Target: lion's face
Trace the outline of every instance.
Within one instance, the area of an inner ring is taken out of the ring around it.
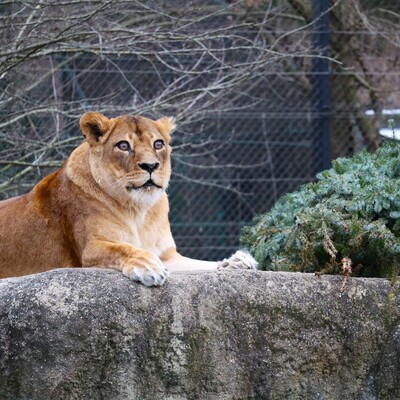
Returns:
[[[104,191],[119,199],[129,198],[138,205],[151,205],[158,200],[162,192],[167,188],[171,173],[170,155],[172,150],[169,145],[171,132],[175,127],[172,118],[165,118],[155,121],[139,116],[125,116],[109,119],[98,113],[88,112],[81,119],[81,128],[90,146],[90,153],[89,158],[92,175]]]

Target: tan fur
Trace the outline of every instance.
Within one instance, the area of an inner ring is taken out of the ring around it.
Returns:
[[[168,275],[167,266],[172,270],[197,269],[217,269],[217,263],[187,259],[178,254],[171,233],[168,217],[169,207],[166,192],[171,172],[170,157],[171,149],[169,145],[172,131],[175,127],[173,119],[165,117],[155,121],[139,116],[125,116],[109,119],[99,113],[89,112],[82,116],[80,124],[86,141],[74,150],[61,168],[39,182],[30,193],[16,198],[0,202],[0,278],[17,276],[41,272],[60,267],[99,267],[112,268],[123,272],[126,276],[150,286],[162,284]],[[143,186],[151,178],[156,186]],[[152,171],[145,169],[158,164],[157,168]],[[120,149],[125,147],[129,143],[129,151]],[[161,143],[165,143],[162,148],[154,148]]]

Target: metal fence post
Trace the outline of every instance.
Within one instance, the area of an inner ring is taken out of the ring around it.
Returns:
[[[313,0],[312,7],[314,23],[313,42],[313,53],[322,56],[313,58],[312,65],[312,110],[314,141],[315,166],[316,172],[329,168],[331,165],[330,123],[331,111],[330,88],[330,61],[325,57],[329,57],[329,32],[330,28],[329,21],[329,0]]]

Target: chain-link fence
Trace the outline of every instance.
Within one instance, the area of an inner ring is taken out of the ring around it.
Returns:
[[[269,209],[280,196],[315,178],[316,172],[329,166],[331,158],[349,155],[364,148],[372,150],[379,146],[387,119],[399,119],[400,7],[396,2],[381,0],[330,1],[326,0],[288,0],[276,2],[267,0],[184,2],[179,0],[167,2],[108,1],[9,1],[0,5],[0,87],[0,196],[4,198],[28,191],[39,179],[58,166],[81,141],[77,119],[87,110],[97,110],[109,116],[125,114],[143,114],[150,117],[173,115],[177,116],[178,129],[174,135],[173,175],[169,190],[172,228],[179,250],[186,256],[218,260],[238,248],[241,227],[251,221],[254,216]]]

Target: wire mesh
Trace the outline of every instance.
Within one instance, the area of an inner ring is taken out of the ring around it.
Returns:
[[[382,131],[389,117],[398,121],[399,68],[399,39],[400,6],[383,0],[327,1],[328,26],[320,26],[321,16],[311,12],[318,0],[290,0],[278,2],[261,0],[231,2],[211,1],[196,3],[189,10],[187,2],[164,2],[107,1],[47,2],[9,2],[0,7],[1,28],[0,83],[0,197],[5,198],[26,192],[42,177],[58,166],[82,140],[77,121],[86,110],[97,110],[109,116],[124,114],[143,114],[154,118],[164,115],[177,115],[178,128],[173,139],[173,174],[169,189],[171,225],[178,248],[184,255],[205,259],[220,259],[238,248],[241,228],[257,215],[266,211],[283,195],[314,179],[317,172],[337,156],[348,156],[364,148],[372,150],[380,145]],[[329,57],[328,70],[319,70],[314,61],[324,59],[324,54]],[[318,38],[329,34],[329,49],[320,48]],[[329,89],[322,92],[321,80],[315,77],[323,78]]]

